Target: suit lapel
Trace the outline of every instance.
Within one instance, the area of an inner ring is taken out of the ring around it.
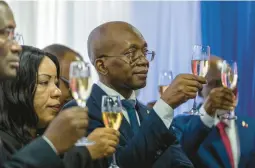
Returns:
[[[143,120],[143,119],[147,118],[145,117],[148,116],[148,112],[149,112],[145,106],[143,105],[137,100],[136,103],[137,101],[136,106],[136,110],[139,116],[140,122],[141,124]]]
[[[100,115],[102,115],[101,112],[102,96],[107,95],[98,85],[94,84],[92,88],[91,97],[92,97],[92,101],[95,106],[97,106],[98,109],[100,109]],[[123,117],[121,125],[119,130],[122,135],[127,139],[131,137],[133,137],[133,133],[130,125],[126,119],[127,118]]]
[[[125,117],[123,117],[121,125],[119,130],[123,136],[127,139],[132,138],[134,134],[129,123],[128,122]]]
[[[92,88],[91,95],[93,104],[97,106],[101,111],[102,96],[107,95],[98,85],[94,84]]]
[[[231,168],[231,167],[227,153],[224,145],[221,139],[221,137],[217,128],[215,127],[213,127],[211,132],[206,138],[204,141],[202,146],[201,146],[203,149],[201,153],[199,154],[203,157],[203,152],[204,152],[208,153],[205,155],[212,155],[212,158],[217,159],[220,164],[224,166],[224,168]],[[211,158],[200,158],[203,159],[209,159]]]

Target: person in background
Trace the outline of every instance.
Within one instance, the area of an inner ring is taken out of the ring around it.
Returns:
[[[16,24],[11,10],[8,5],[5,1],[0,1],[0,52],[0,60],[1,58],[0,65],[0,77],[1,81],[8,79],[11,79],[16,77],[18,66],[19,68],[19,55],[21,51],[21,47],[15,39],[16,38],[14,33],[16,26]]]
[[[103,157],[107,157],[112,155],[115,151],[116,146],[119,140],[118,133],[115,133],[112,129],[106,128],[96,128],[87,138],[96,144],[87,146],[86,148],[89,152],[89,156],[88,154],[78,157],[76,156],[82,153],[78,153],[80,147],[75,147],[65,154],[65,160],[69,160],[68,163],[70,166],[77,167],[93,167],[93,164],[102,164],[99,159]],[[79,60],[83,60],[82,56],[78,53],[72,49],[66,46],[59,44],[54,44],[44,47],[43,51],[50,53],[54,55],[58,58],[60,65],[60,78],[59,87],[62,93],[60,97],[60,101],[61,107],[70,100],[72,99],[72,95],[70,91],[69,84],[69,71],[71,62]],[[90,159],[90,155],[94,162],[89,161]],[[99,166],[103,167],[102,165]]]
[[[62,95],[60,98],[61,107],[69,101],[73,99],[72,96],[69,86],[69,74],[70,66],[71,62],[79,60],[83,60],[82,56],[79,53],[68,47],[60,44],[52,44],[43,48],[43,51],[50,53],[54,55],[58,58],[60,65],[60,84],[59,86],[62,93]]]
[[[228,168],[252,168],[255,164],[255,120],[247,116],[241,115],[241,113],[236,113],[237,117],[237,120],[220,119],[220,116],[229,111],[233,111],[236,106],[236,98],[232,90],[229,89],[222,86],[221,77],[221,71],[222,59],[216,56],[211,56],[209,72],[206,74],[207,83],[199,94],[204,100],[201,106],[199,104],[198,110],[204,115],[202,116],[190,115],[178,116],[172,121],[172,126],[183,148],[187,155],[196,167],[200,167],[213,168],[217,167]]]
[[[134,90],[140,89],[146,86],[146,81],[149,65],[149,61],[153,60],[155,53],[148,50],[148,45],[140,32],[133,26],[127,23],[118,21],[114,21],[105,23],[97,27],[90,33],[87,44],[88,48],[88,52],[90,60],[95,67],[98,73],[100,81],[92,86],[92,92],[87,101],[87,105],[89,109],[89,116],[91,119],[89,125],[89,130],[93,130],[99,127],[104,127],[101,110],[101,100],[103,95],[119,95],[121,99],[123,107],[122,112],[124,116],[120,128],[121,135],[120,138],[120,143],[117,149],[116,156],[118,166],[122,168],[127,168],[156,167],[160,168],[169,167],[193,167],[183,152],[174,135],[169,129],[173,118],[173,110],[181,104],[185,102],[189,99],[195,97],[198,90],[202,89],[202,85],[206,82],[204,78],[195,76],[191,74],[184,74],[177,76],[165,92],[157,102],[152,110],[149,110],[137,100]],[[74,99],[63,107],[66,109],[77,105]]]

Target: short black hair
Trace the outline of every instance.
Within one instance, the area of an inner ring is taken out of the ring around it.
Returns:
[[[8,131],[19,141],[24,144],[28,143],[32,138],[29,132],[29,128],[36,128],[38,121],[38,117],[35,111],[33,103],[36,87],[37,81],[37,77],[39,66],[44,57],[46,56],[52,60],[56,66],[57,70],[57,77],[59,78],[60,71],[59,64],[57,57],[51,54],[30,46],[22,46],[22,52],[20,56],[20,64],[16,79],[4,81],[0,84],[0,128],[4,131]]]
[[[83,60],[82,56],[79,53],[68,47],[60,44],[53,44],[48,46],[47,45],[44,49],[43,47],[43,51],[50,53],[58,57],[59,60],[61,60],[65,54],[65,53],[70,52],[74,53],[80,60]]]

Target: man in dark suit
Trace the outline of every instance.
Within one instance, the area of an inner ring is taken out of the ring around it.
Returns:
[[[175,131],[178,138],[184,150],[195,166],[206,168],[214,168],[218,167],[227,168],[237,168],[254,167],[255,161],[254,155],[255,135],[255,123],[254,119],[244,116],[238,115],[236,120],[229,120],[225,117],[229,117],[232,115],[227,115],[226,111],[233,111],[237,103],[236,98],[232,90],[222,87],[220,69],[221,69],[222,61],[219,57],[213,56],[210,62],[210,68],[206,77],[207,79],[207,83],[202,90],[201,95],[205,100],[199,110],[204,116],[177,116],[172,123],[172,127]]]
[[[155,105],[150,111],[137,100],[134,90],[142,88],[146,86],[147,75],[150,61],[152,61],[155,55],[154,51],[149,51],[145,40],[141,34],[136,28],[129,24],[124,22],[109,22],[99,26],[92,31],[88,39],[88,53],[91,61],[99,74],[100,81],[93,86],[91,94],[87,101],[87,105],[89,109],[90,122],[88,131],[90,132],[99,127],[104,127],[101,110],[101,100],[103,95],[119,95],[122,101],[123,108],[122,112],[124,116],[120,129],[120,142],[116,154],[117,164],[122,168],[142,168],[156,167],[160,168],[169,167],[194,167],[183,153],[174,135],[169,129],[173,116],[173,109],[189,99],[195,97],[196,93],[202,86],[205,82],[204,78],[195,76],[190,74],[183,74],[176,77],[175,79]],[[75,99],[63,107],[65,108],[77,106]]]
[[[62,154],[72,147],[77,140],[83,136],[88,124],[87,110],[80,108],[73,108],[64,111],[58,116],[54,119],[45,132],[42,137],[37,138],[31,143],[26,146],[14,155],[11,160],[5,163],[0,163],[0,167],[7,168],[55,168],[62,164],[61,160],[58,155]],[[2,81],[7,79],[11,79],[16,77],[18,66],[19,68],[19,56],[18,56],[21,51],[21,46],[15,41],[15,37],[14,32],[16,26],[12,11],[11,10],[8,5],[5,1],[0,1],[0,80]],[[0,144],[2,142],[0,136]],[[0,154],[1,157],[1,151]]]

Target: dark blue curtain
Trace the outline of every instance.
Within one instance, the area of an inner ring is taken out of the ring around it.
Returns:
[[[250,116],[255,116],[255,2],[228,2],[224,1],[220,2],[214,1],[215,2],[202,1],[201,4],[201,16],[202,38],[202,44],[211,46],[211,53],[219,56],[226,60],[236,60],[238,64],[239,84],[238,83],[239,95],[239,101],[238,106],[236,110],[237,113],[247,114]]]

